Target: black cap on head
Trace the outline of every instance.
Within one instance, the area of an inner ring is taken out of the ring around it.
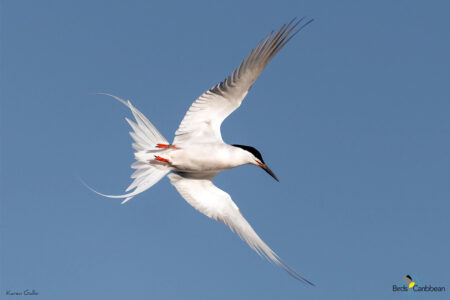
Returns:
[[[276,180],[279,181],[277,177],[276,176],[265,163],[260,152],[256,149],[255,148],[250,146],[233,144],[233,146],[241,148],[251,153],[262,163],[259,164],[259,168],[260,167],[263,169]]]
[[[251,153],[263,163],[264,163],[264,161],[261,154],[256,148],[250,146],[234,144],[232,146],[238,147],[243,149]]]

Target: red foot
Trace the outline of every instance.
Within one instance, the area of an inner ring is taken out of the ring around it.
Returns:
[[[169,162],[169,160],[161,157],[159,156],[155,156],[155,159],[158,161],[165,162]]]
[[[157,144],[156,147],[159,148],[176,148],[176,146],[174,145],[161,144]]]

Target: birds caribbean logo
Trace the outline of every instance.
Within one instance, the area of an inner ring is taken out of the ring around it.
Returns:
[[[408,291],[411,291],[415,285],[416,283],[417,282],[413,281],[412,277],[409,275],[405,275],[407,276],[403,276],[403,278],[402,278],[405,283],[408,287]]]

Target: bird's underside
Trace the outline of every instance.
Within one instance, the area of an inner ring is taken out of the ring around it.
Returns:
[[[128,101],[110,95],[124,104],[132,111],[135,121],[127,120],[133,130],[130,134],[134,140],[133,146],[136,160],[131,167],[136,170],[131,176],[134,180],[123,195],[101,195],[113,198],[124,198],[122,204],[146,190],[168,174],[171,183],[188,203],[203,214],[228,226],[242,238],[254,250],[260,255],[280,266],[295,278],[307,283],[312,284],[281,260],[254,231],[228,193],[216,187],[212,181],[220,171],[245,164],[253,164],[262,168],[278,180],[263,161],[259,152],[251,146],[229,145],[224,143],[221,136],[220,127],[224,119],[241,105],[242,101],[257,78],[268,63],[296,33],[312,21],[304,22],[302,18],[298,23],[293,21],[283,26],[275,33],[270,33],[248,56],[230,76],[201,95],[191,106],[179,126],[172,144],[168,142],[150,121]]]
[[[158,145],[159,150],[137,153],[136,155],[138,160],[146,161],[151,164],[163,166],[175,172],[189,173],[193,174],[213,173],[217,173],[221,171],[249,163],[244,151],[230,145],[223,143],[195,143],[191,142],[180,146],[174,145]]]

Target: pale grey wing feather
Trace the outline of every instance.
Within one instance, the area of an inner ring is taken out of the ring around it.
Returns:
[[[311,284],[312,283],[299,274],[278,257],[278,256],[257,234],[243,216],[237,206],[232,200],[229,194],[218,188],[211,181],[216,174],[211,174],[203,176],[205,178],[191,178],[181,174],[176,173],[172,173],[168,175],[171,182],[183,198],[192,206],[203,214],[215,220],[222,222],[229,227],[232,231],[237,233],[248,245],[260,255],[275,263],[280,266],[293,277],[304,282]]]
[[[253,49],[248,56],[230,76],[201,95],[190,107],[179,126],[174,138],[173,145],[182,144],[192,140],[199,142],[223,142],[220,131],[220,127],[224,119],[240,106],[247,93],[262,71],[270,61],[286,44],[291,39],[303,28],[313,20],[311,20],[303,24],[295,31],[296,27],[304,20],[303,18],[298,21],[293,20],[289,23],[284,25],[274,34],[272,32]]]

